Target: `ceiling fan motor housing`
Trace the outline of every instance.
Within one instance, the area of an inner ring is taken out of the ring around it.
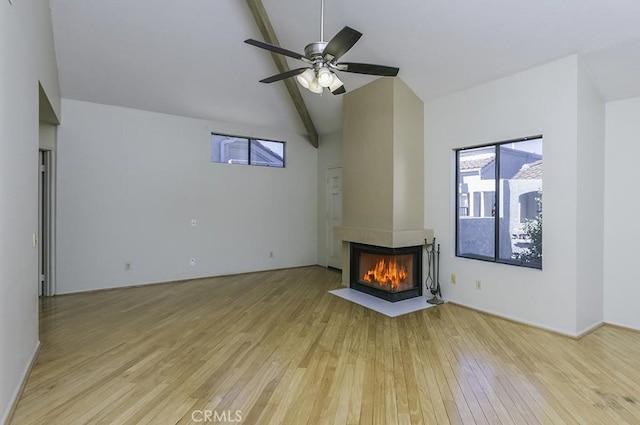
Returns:
[[[305,56],[315,65],[318,63],[324,63],[323,56],[323,52],[328,42],[315,42],[307,45],[304,50],[305,52]]]

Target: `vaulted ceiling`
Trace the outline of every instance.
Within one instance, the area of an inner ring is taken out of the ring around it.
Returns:
[[[243,43],[248,38],[263,40],[245,0],[195,0],[179,1],[157,0],[51,0],[54,37],[63,97],[211,120],[260,125],[306,133],[282,82],[263,84],[257,81],[278,72],[269,53]],[[605,101],[640,96],[640,3],[636,0],[478,0],[392,0],[325,0],[325,41],[347,25],[365,34],[344,57],[344,61],[373,63],[400,67],[399,76],[425,101],[573,54],[579,54]],[[305,45],[320,39],[320,0],[262,0],[282,47],[302,53]],[[319,134],[325,134],[341,128],[342,97],[327,93],[322,96],[300,89]],[[375,79],[369,76],[340,73],[348,91]],[[301,62],[288,58],[290,68],[301,67]]]

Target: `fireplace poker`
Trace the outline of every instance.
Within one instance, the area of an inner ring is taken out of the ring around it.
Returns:
[[[433,279],[432,275],[433,269],[433,254],[435,243],[435,237],[432,243],[428,244],[425,238],[425,248],[427,256],[427,276],[425,280],[425,289],[429,291],[433,283]]]
[[[433,296],[432,298],[426,301],[431,304],[438,305],[442,304],[445,302],[437,296],[441,296],[439,277],[440,267],[439,263],[440,259],[440,244],[437,245],[437,250],[434,250],[435,244],[435,238],[434,238],[431,251],[431,258],[429,268],[429,275],[431,275],[431,265],[435,266],[434,267],[434,275],[435,279],[431,279],[431,282],[429,286],[429,290]]]

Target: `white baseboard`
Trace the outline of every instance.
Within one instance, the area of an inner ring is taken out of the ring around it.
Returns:
[[[458,305],[473,310],[484,313],[507,320],[512,322],[521,324],[533,327],[558,334],[572,338],[579,338],[582,334],[571,333],[564,330],[559,329],[540,324],[538,323],[525,320],[489,310],[480,308],[462,303],[452,300],[447,299],[446,301],[452,304]],[[599,324],[593,326],[599,326]]]
[[[609,326],[636,332],[640,332],[640,328],[614,322],[605,321],[604,323]]]
[[[584,329],[577,333],[576,338],[581,338],[596,330],[601,327],[605,325],[606,323],[602,321],[600,321],[584,328]]]
[[[40,341],[38,341],[33,352],[29,361],[21,376],[20,383],[14,392],[11,399],[9,404],[0,421],[0,425],[6,425],[11,420],[19,399],[23,391],[25,386],[31,370],[34,365],[38,355],[40,348]]]

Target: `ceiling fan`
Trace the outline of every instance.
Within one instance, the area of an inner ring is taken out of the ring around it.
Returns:
[[[326,87],[335,96],[346,92],[344,85],[337,75],[335,71],[339,71],[362,74],[394,77],[399,73],[399,68],[381,65],[347,62],[337,62],[344,54],[352,48],[363,34],[347,26],[342,29],[328,42],[324,42],[324,0],[321,1],[320,41],[308,44],[304,50],[304,55],[267,43],[251,39],[246,39],[245,43],[279,54],[303,61],[308,65],[262,79],[261,83],[271,83],[295,76],[300,84],[305,88],[315,93],[321,94]]]

